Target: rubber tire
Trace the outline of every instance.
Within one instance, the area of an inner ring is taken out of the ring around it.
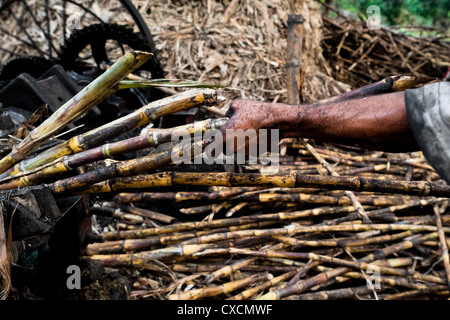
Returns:
[[[146,39],[139,34],[137,34],[127,27],[115,24],[94,24],[82,29],[75,30],[62,47],[59,62],[66,70],[71,70],[74,66],[80,52],[88,45],[102,43],[108,40],[114,40],[127,45],[135,50],[140,50],[154,53],[151,48]],[[143,65],[140,69],[150,71],[152,75],[152,78],[164,78],[164,73],[160,64],[154,55],[154,57]]]

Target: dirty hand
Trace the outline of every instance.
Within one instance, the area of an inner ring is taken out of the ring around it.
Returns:
[[[233,138],[237,135],[239,135],[235,130],[241,129],[245,132],[249,129],[254,129],[256,132],[256,139],[259,135],[258,134],[259,129],[267,129],[272,127],[273,112],[273,108],[270,103],[248,100],[233,100],[227,113],[226,116],[230,118],[222,127],[221,130],[224,142]],[[252,143],[259,143],[256,141],[250,141],[246,138],[246,154],[248,154],[248,145]],[[235,141],[235,149],[237,152],[237,142]],[[233,130],[228,132],[227,136],[227,130]]]
[[[221,129],[225,142],[226,138],[226,130],[229,129],[233,130],[240,129],[244,131],[251,129],[257,130],[270,127],[270,120],[273,117],[272,108],[269,103],[250,100],[233,100],[227,113],[226,116],[230,118]]]

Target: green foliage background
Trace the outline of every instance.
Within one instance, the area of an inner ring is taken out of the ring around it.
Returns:
[[[443,28],[446,33],[450,26],[450,0],[338,0],[321,0],[330,4],[335,8],[349,15],[367,17],[366,10],[371,5],[376,5],[380,7],[382,23],[386,25],[420,26]]]

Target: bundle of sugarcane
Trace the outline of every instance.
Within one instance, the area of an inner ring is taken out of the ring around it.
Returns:
[[[440,204],[445,204],[448,198],[434,198],[427,200],[406,200],[400,205],[372,205],[363,207],[373,223],[363,224],[353,205],[325,206],[320,205],[314,208],[287,208],[283,211],[275,207],[269,210],[247,208],[245,214],[234,217],[221,217],[210,220],[182,222],[152,217],[134,206],[103,203],[103,208],[110,208],[122,225],[103,233],[105,241],[87,245],[86,261],[102,261],[107,267],[130,268],[140,271],[135,280],[132,296],[142,298],[175,299],[196,299],[212,297],[227,299],[281,299],[289,297],[303,299],[323,299],[334,296],[340,298],[360,296],[370,298],[390,299],[427,294],[449,297],[447,268],[448,259],[442,259],[440,248],[450,243],[441,241],[450,233],[450,220],[448,216],[440,216]],[[418,207],[423,212],[434,211],[434,215],[416,216]],[[341,286],[336,293],[327,289],[331,284]],[[120,194],[121,202],[132,200],[127,195]],[[192,199],[193,193],[187,197],[178,196],[179,201]],[[153,227],[143,227],[143,222]],[[367,290],[358,290],[365,285]],[[204,192],[196,196],[205,197]],[[242,190],[243,194],[253,192]],[[159,264],[165,265],[163,271]]]
[[[117,220],[117,226],[109,225],[102,235],[105,241],[87,245],[85,261],[101,261],[105,266],[140,270],[134,281],[133,298],[196,299],[215,297],[226,299],[293,299],[324,299],[358,297],[385,299],[422,296],[448,297],[449,263],[446,253],[450,221],[448,215],[442,215],[450,193],[450,187],[439,183],[437,174],[418,154],[400,155],[377,153],[363,155],[330,147],[320,147],[295,140],[286,140],[287,153],[297,152],[296,156],[285,155],[283,161],[293,167],[283,173],[268,175],[255,172],[265,170],[262,166],[243,166],[244,173],[181,172],[173,171],[113,178],[97,183],[82,192],[98,194],[116,192],[114,200],[96,205]],[[75,183],[96,182],[80,175],[67,182],[59,181],[49,186],[55,193],[81,190]],[[342,176],[326,176],[320,168],[330,169],[326,159],[335,162],[332,172],[340,172]],[[151,191],[156,187],[185,187],[184,191]],[[186,204],[177,212],[173,211],[168,202]],[[191,191],[192,186],[209,186],[210,191]],[[315,168],[316,172],[300,174],[303,167]],[[384,175],[395,178],[379,179]],[[352,191],[354,199],[345,192]],[[422,181],[410,181],[421,177]],[[318,161],[320,166],[312,167]]]
[[[132,297],[139,299],[307,299],[397,299],[425,297],[449,298],[450,263],[448,257],[450,218],[445,212],[450,190],[419,153],[397,154],[364,151],[342,146],[320,145],[298,139],[286,139],[280,144],[285,147],[280,159],[280,173],[270,175],[264,174],[266,167],[261,165],[241,165],[242,173],[194,172],[171,171],[110,179],[93,185],[85,193],[114,194],[112,201],[99,203],[98,207],[116,217],[117,224],[105,226],[102,233],[104,241],[90,244],[86,249],[85,261],[102,261],[105,266],[139,271],[133,279]],[[192,186],[209,187],[207,191],[192,191]],[[167,202],[176,203],[179,207],[168,206]],[[154,214],[163,214],[164,219]]]

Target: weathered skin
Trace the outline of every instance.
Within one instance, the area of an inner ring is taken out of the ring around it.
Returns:
[[[333,103],[304,105],[290,105],[278,103],[268,103],[249,100],[234,100],[231,105],[229,113],[230,119],[221,129],[226,141],[226,129],[269,129],[273,128],[280,129],[280,138],[293,137],[300,137],[351,145],[357,145],[364,148],[381,150],[393,152],[403,152],[419,150],[407,119],[404,96],[404,92],[395,92]]]

